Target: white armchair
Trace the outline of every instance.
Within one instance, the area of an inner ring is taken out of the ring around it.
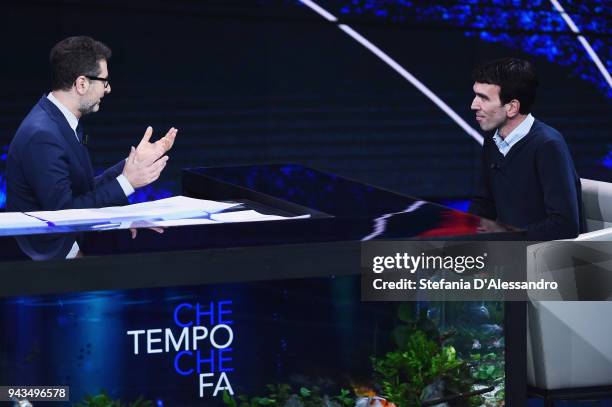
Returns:
[[[606,292],[612,293],[612,184],[597,181],[582,179],[582,194],[588,232],[580,235],[574,242],[604,241],[611,243],[598,246],[598,267],[603,267],[602,281],[592,282],[594,287],[599,283],[601,301],[532,301],[528,304],[527,329],[528,384],[538,389],[548,397],[547,406],[558,395],[573,389],[608,386],[612,386],[612,296],[607,296]],[[576,275],[585,267],[584,254],[591,248],[578,244],[572,247],[571,253],[566,250],[568,246],[556,241],[529,246],[528,251],[528,277],[533,278],[549,273],[556,274],[566,282],[575,281],[576,285],[564,284],[571,288],[563,293],[563,298],[580,299],[580,289],[572,291],[571,286],[579,287],[580,276]],[[611,275],[607,276],[607,269]]]
[[[612,183],[608,183],[604,182],[586,179],[581,179],[582,191],[582,196],[588,232],[595,231],[612,227]]]

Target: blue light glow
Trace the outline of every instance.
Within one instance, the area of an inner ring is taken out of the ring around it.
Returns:
[[[342,2],[338,13],[350,16],[358,16],[371,17],[393,23],[418,22],[436,23],[443,27],[459,27],[465,29],[464,34],[469,37],[477,37],[485,41],[498,43],[516,49],[522,50],[532,55],[545,57],[551,62],[570,68],[577,77],[592,83],[611,99],[612,90],[582,46],[562,18],[549,1],[542,0],[509,2],[505,0],[492,0],[484,4],[473,0],[459,1],[443,5],[435,4],[413,5],[412,2],[391,0],[351,0]],[[612,24],[606,12],[603,0],[592,0],[588,2],[581,2],[574,0],[566,0],[562,3],[571,18],[590,43],[594,51],[602,60],[608,71],[612,70],[612,46],[601,38],[612,34]]]
[[[131,195],[128,198],[129,203],[132,204],[146,202],[170,197],[173,195],[172,192],[175,182],[167,181],[164,182],[158,181],[152,184],[139,188]],[[102,174],[106,168],[95,168],[95,172],[96,176]]]
[[[171,197],[172,193],[171,191],[173,183],[171,182],[158,182],[138,189],[128,198],[130,204],[145,202]]]
[[[450,208],[464,212],[467,212],[471,201],[469,200],[445,200],[440,202],[440,204]]]
[[[602,161],[602,163],[604,167],[612,170],[612,150],[610,150],[607,155]]]
[[[0,156],[0,209],[4,208],[6,204],[6,179],[4,170],[5,166],[6,158],[7,160],[8,145],[2,147],[2,153]]]

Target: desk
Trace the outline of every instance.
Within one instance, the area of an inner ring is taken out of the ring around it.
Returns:
[[[30,335],[43,335],[32,326],[39,316],[33,307],[18,304],[63,303],[82,300],[82,296],[96,304],[91,296],[113,297],[109,290],[121,298],[120,303],[129,308],[139,301],[154,301],[155,295],[168,299],[213,294],[217,288],[236,300],[243,293],[248,296],[262,296],[267,283],[273,285],[272,295],[282,297],[283,285],[291,286],[298,296],[310,295],[314,298],[325,298],[330,307],[341,307],[342,301],[352,304],[346,318],[321,318],[352,326],[336,345],[347,346],[347,338],[360,334],[369,340],[380,340],[390,327],[386,317],[391,305],[383,303],[360,304],[354,288],[359,279],[360,243],[369,239],[521,240],[524,232],[500,225],[498,232],[479,231],[480,219],[472,215],[298,165],[279,164],[256,166],[187,169],[183,173],[183,195],[218,200],[248,201],[260,210],[289,215],[310,214],[309,219],[264,222],[170,227],[162,235],[143,229],[133,241],[126,230],[93,231],[86,228],[67,230],[48,230],[44,233],[76,232],[85,233],[84,258],[70,261],[35,262],[17,259],[12,236],[0,237],[3,260],[0,264],[3,281],[0,290],[4,312],[20,313],[16,337],[29,342],[18,333],[21,328]],[[508,303],[506,307],[506,405],[524,405],[525,379],[524,361],[525,343],[524,304]],[[126,341],[117,325],[124,319],[120,318],[106,328],[103,322],[98,335],[109,335],[110,341]],[[364,333],[359,324],[364,322],[371,324],[381,317],[380,333]],[[5,382],[11,378],[11,368],[18,362],[7,355],[1,377]],[[241,303],[243,319],[249,307],[257,308],[257,297]],[[297,303],[288,305],[306,310],[313,304],[301,298]],[[55,351],[62,346],[40,340],[40,347]],[[60,306],[50,314],[52,318],[64,318]],[[162,302],[152,309],[158,314],[167,304]],[[245,371],[253,372],[254,367],[244,360]],[[5,339],[7,347],[19,346],[17,342]],[[323,323],[319,328],[329,329],[334,324]],[[339,349],[330,350],[330,355],[343,352]],[[36,378],[50,377],[38,372]],[[354,316],[364,313],[364,321]],[[273,306],[282,308],[283,300]],[[14,316],[5,321],[17,322]],[[137,366],[130,363],[120,368]],[[137,319],[128,319],[138,325]]]

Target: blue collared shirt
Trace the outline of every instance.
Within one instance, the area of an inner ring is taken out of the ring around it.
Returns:
[[[535,118],[529,113],[526,118],[504,139],[499,135],[499,130],[496,130],[493,139],[498,149],[503,156],[506,156],[512,147],[523,138],[528,134],[535,120]]]

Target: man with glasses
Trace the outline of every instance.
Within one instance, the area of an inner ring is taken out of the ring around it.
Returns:
[[[52,73],[52,91],[41,98],[21,123],[9,147],[6,172],[7,178],[7,211],[20,212],[103,207],[128,204],[127,198],[137,188],[145,186],[158,179],[169,158],[164,155],[172,146],[178,130],[171,128],[166,135],[155,143],[151,143],[152,129],[148,127],[142,140],[136,149],[132,148],[127,157],[95,178],[86,145],[87,141],[79,121],[85,115],[99,110],[102,99],[111,92],[107,62],[111,56],[111,50],[104,44],[89,37],[80,36],[66,38],[55,45],[49,54]],[[64,258],[74,257],[80,252],[74,236],[43,235],[18,239],[21,249],[33,259]]]

